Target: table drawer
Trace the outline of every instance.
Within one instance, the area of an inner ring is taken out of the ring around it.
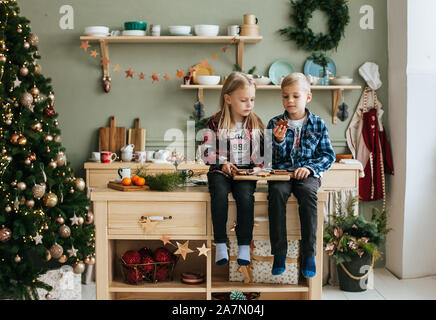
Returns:
[[[332,189],[358,188],[359,178],[359,170],[329,170],[323,174],[321,188],[325,190]]]
[[[111,235],[175,235],[206,235],[207,213],[207,202],[148,202],[115,202],[108,202],[108,234]],[[151,216],[157,216],[170,217],[172,218],[154,222],[156,228],[150,228],[144,230],[143,225],[140,221],[142,216],[146,217]]]
[[[269,203],[265,201],[255,202],[254,216],[255,218],[255,225],[253,229],[253,236],[269,236],[268,204]],[[286,224],[288,239],[296,239],[301,240],[300,223],[298,212],[298,206],[296,202],[291,202],[287,204],[287,209]],[[229,212],[227,226],[227,231],[228,235],[236,235],[235,231],[230,231],[233,227],[237,220],[236,202],[229,202]]]

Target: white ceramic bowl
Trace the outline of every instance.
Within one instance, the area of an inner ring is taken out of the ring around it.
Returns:
[[[200,85],[215,85],[219,84],[221,77],[219,76],[206,76],[202,75],[204,76],[198,76],[196,77],[197,81]]]
[[[84,31],[85,34],[108,34],[109,32],[109,28],[104,26],[88,26],[90,27],[86,27]]]
[[[261,78],[255,78],[254,81],[256,84],[257,85],[269,85],[271,83],[271,79],[267,77],[262,76]]]
[[[353,82],[353,78],[345,77],[338,77],[330,80],[331,84],[336,85],[349,85]]]
[[[195,34],[198,36],[217,36],[219,32],[219,25],[196,25],[194,26]]]
[[[191,26],[168,26],[170,34],[175,35],[179,35],[181,34],[186,35],[190,34],[191,30]]]
[[[142,30],[123,30],[122,33],[123,36],[145,36],[146,34],[146,32]]]

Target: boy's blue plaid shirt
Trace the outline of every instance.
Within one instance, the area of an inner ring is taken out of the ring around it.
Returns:
[[[295,153],[294,146],[294,131],[288,127],[285,139],[282,143],[277,143],[274,137],[272,139],[273,150],[272,157],[274,169],[284,169],[305,167],[311,169],[315,176],[321,176],[321,173],[327,171],[331,166],[335,160],[335,154],[330,141],[327,128],[323,120],[319,117],[313,114],[306,108],[306,113],[308,117],[306,123],[302,128],[301,137],[298,150]],[[277,116],[270,120],[266,129],[274,129],[276,121],[283,120],[289,120],[285,112],[281,115]]]

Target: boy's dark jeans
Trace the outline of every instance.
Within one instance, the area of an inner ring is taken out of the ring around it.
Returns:
[[[238,245],[250,245],[252,240],[252,236],[254,220],[254,194],[256,187],[256,181],[235,181],[221,173],[209,171],[208,176],[208,185],[211,198],[211,210],[215,243],[226,243],[228,239],[226,231],[226,227],[228,216],[228,195],[231,191],[236,202],[237,210],[237,225],[235,229],[238,242]]]
[[[268,203],[269,229],[271,245],[271,253],[274,255],[287,255],[286,205],[292,192],[298,200],[302,242],[301,243],[302,255],[307,257],[316,255],[317,208],[317,192],[321,184],[321,179],[310,175],[308,178],[301,180],[292,179],[289,181],[273,181],[268,182]]]

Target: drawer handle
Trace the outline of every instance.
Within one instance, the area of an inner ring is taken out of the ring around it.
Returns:
[[[151,221],[160,221],[172,219],[172,216],[152,216],[144,217],[146,216],[141,216],[140,223],[145,223],[147,219],[147,218]]]

